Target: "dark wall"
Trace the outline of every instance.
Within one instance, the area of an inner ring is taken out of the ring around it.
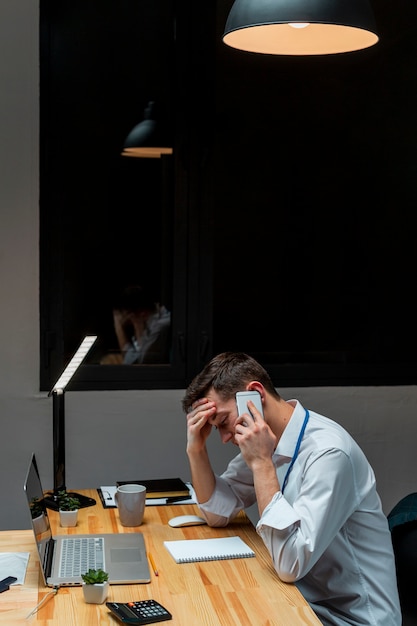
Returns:
[[[244,335],[248,351],[282,350],[284,358],[293,359],[294,353],[303,352],[303,359],[315,358],[312,353],[329,351],[328,358],[351,362],[415,361],[409,346],[416,347],[414,315],[408,301],[416,273],[416,151],[417,59],[416,4],[409,2],[377,2],[373,3],[382,41],[371,49],[343,55],[310,58],[257,55],[229,49],[220,42],[226,10],[218,24],[216,70],[216,139],[212,162],[216,231],[214,239],[215,339],[217,349],[223,345],[227,334],[231,347],[238,348]],[[250,283],[248,313],[244,315],[241,294]]]
[[[220,38],[232,0],[211,6],[192,2],[113,0],[94,2],[41,0],[44,54],[41,58],[41,236],[43,292],[53,289],[43,300],[44,327],[74,350],[82,333],[96,331],[110,343],[114,341],[109,298],[113,285],[144,272],[152,283],[163,285],[185,338],[188,379],[212,353],[228,349],[249,351],[276,368],[281,384],[416,383],[414,358],[417,342],[411,297],[416,272],[416,211],[417,9],[413,0],[377,0],[373,3],[382,41],[368,50],[326,57],[278,57],[246,53],[226,47]],[[128,163],[119,156],[123,138],[140,119],[148,99],[158,100],[161,115],[174,130],[173,182],[167,188],[159,163],[133,159]],[[300,368],[286,377],[286,366]]]

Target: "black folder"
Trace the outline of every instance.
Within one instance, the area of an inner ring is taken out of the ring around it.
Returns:
[[[189,490],[185,483],[179,478],[166,478],[162,479],[135,480],[129,481],[117,481],[116,486],[127,484],[140,484],[145,486],[147,491],[146,495],[146,499],[161,498],[167,497],[168,498],[174,497],[189,496],[190,494]]]

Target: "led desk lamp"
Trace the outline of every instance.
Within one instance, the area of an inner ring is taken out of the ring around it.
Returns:
[[[58,501],[58,493],[61,491],[66,491],[65,478],[65,421],[64,394],[65,388],[72,377],[73,376],[98,336],[86,336],[77,351],[48,395],[53,397],[53,451],[54,473],[54,491],[44,497],[44,502],[47,507],[55,510],[59,510]],[[77,493],[70,493],[69,495],[79,498],[80,504],[80,508],[96,505],[96,500]]]

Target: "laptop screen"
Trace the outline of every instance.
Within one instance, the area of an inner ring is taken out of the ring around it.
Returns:
[[[53,544],[52,533],[47,511],[44,501],[44,495],[35,456],[33,453],[24,484],[24,488],[26,495],[29,509],[30,517],[35,537],[44,579],[46,580],[49,574],[50,567],[53,551]]]

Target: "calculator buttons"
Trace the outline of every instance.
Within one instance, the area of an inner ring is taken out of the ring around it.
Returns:
[[[144,600],[140,601],[132,601],[127,603],[107,602],[106,605],[116,617],[124,623],[129,624],[148,624],[172,619],[171,613],[155,600]]]

